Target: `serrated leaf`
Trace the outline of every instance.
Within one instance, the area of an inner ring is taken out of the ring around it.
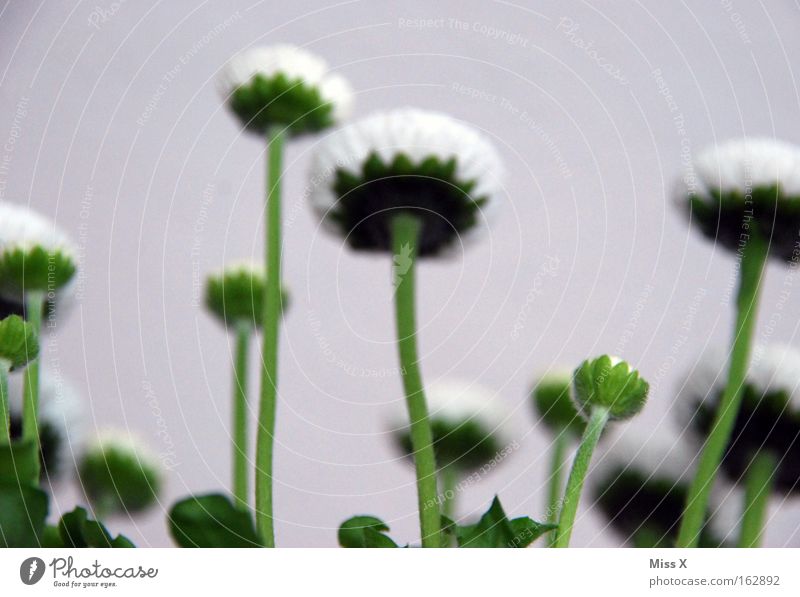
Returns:
[[[516,548],[526,547],[542,535],[556,528],[556,525],[537,522],[528,517],[521,517],[509,521],[498,498],[495,497],[490,507],[476,524],[468,525],[460,525],[443,516],[443,527],[445,532],[455,536],[459,548]]]
[[[254,521],[250,512],[234,505],[227,496],[220,494],[210,494],[201,496],[192,496],[175,504],[169,515],[170,532],[175,542],[181,547],[231,548],[236,547],[260,547],[262,543],[256,530]]]
[[[395,548],[399,546],[385,533],[391,529],[380,519],[372,516],[355,516],[345,521],[340,527],[338,534],[339,543],[341,547],[350,548]]]
[[[135,547],[133,543],[121,534],[114,537],[101,522],[89,518],[87,511],[82,507],[77,507],[72,511],[64,514],[58,524],[58,536],[61,541],[60,547],[81,548],[131,548]],[[56,541],[50,530],[46,534],[48,541]]]

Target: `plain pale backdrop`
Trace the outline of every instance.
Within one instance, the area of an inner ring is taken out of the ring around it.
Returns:
[[[650,404],[637,423],[645,435],[671,426],[670,404],[683,375],[704,347],[728,342],[733,258],[698,237],[672,202],[672,189],[692,154],[711,142],[741,135],[769,135],[800,142],[800,93],[798,89],[800,4],[796,0],[676,2],[369,1],[323,2],[160,1],[24,2],[7,0],[0,7],[0,199],[27,203],[56,219],[78,242],[83,258],[78,300],[47,342],[45,360],[78,387],[86,400],[88,428],[130,427],[171,467],[160,506],[134,521],[118,518],[110,525],[144,546],[170,545],[163,512],[179,496],[229,486],[230,337],[200,306],[203,275],[227,262],[262,255],[264,142],[241,131],[216,91],[215,77],[230,55],[253,45],[289,41],[319,53],[356,89],[356,116],[405,104],[443,110],[483,130],[498,145],[509,174],[491,235],[454,258],[420,266],[419,299],[423,372],[429,380],[455,375],[499,393],[518,446],[498,467],[461,494],[461,515],[483,511],[498,491],[509,513],[543,516],[549,436],[533,417],[526,395],[534,377],[554,367],[574,367],[584,357],[610,351],[628,359],[653,383]],[[282,339],[276,463],[277,542],[284,546],[334,546],[339,522],[356,513],[373,513],[388,521],[398,541],[415,541],[417,530],[413,469],[396,455],[387,432],[389,418],[403,405],[396,367],[389,257],[356,255],[319,228],[306,204],[308,163],[314,137],[291,142],[286,156],[284,272],[292,298]],[[785,268],[769,267],[758,332],[759,341],[796,342],[800,301]],[[608,547],[619,544],[587,499],[572,543]],[[800,546],[799,507],[786,503],[768,532],[768,545]],[[70,509],[80,496],[68,483],[57,486],[54,510]]]

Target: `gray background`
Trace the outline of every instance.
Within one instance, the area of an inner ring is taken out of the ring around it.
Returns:
[[[220,100],[213,80],[229,56],[250,45],[289,41],[316,51],[352,81],[357,93],[356,115],[408,104],[450,112],[484,130],[498,146],[510,173],[491,237],[452,260],[426,263],[420,271],[421,351],[428,380],[452,375],[483,383],[501,395],[520,448],[461,496],[462,515],[484,509],[496,491],[512,514],[542,515],[548,436],[534,421],[525,397],[532,378],[554,366],[573,366],[587,355],[611,351],[633,361],[654,386],[651,401],[639,424],[644,434],[670,423],[669,405],[687,367],[706,344],[726,343],[732,322],[730,303],[733,259],[690,231],[670,196],[686,158],[713,140],[761,133],[800,142],[800,94],[796,78],[800,5],[796,1],[592,2],[409,1],[405,2],[24,2],[9,0],[0,9],[0,154],[8,167],[0,171],[1,199],[28,203],[57,219],[77,240],[83,253],[82,296],[48,344],[46,360],[75,383],[88,400],[89,427],[128,426],[173,465],[161,506],[142,518],[112,522],[141,545],[168,546],[163,512],[177,496],[228,486],[229,476],[230,337],[197,306],[203,274],[232,260],[262,254],[263,142],[241,131]],[[283,337],[276,476],[277,538],[282,546],[332,546],[338,522],[355,513],[374,513],[389,521],[396,538],[405,542],[417,537],[412,467],[397,458],[386,433],[387,419],[401,404],[400,384],[395,372],[389,259],[354,254],[319,229],[306,204],[308,156],[315,139],[291,142],[285,162],[285,277],[293,298]],[[798,298],[786,269],[771,265],[758,331],[760,341],[794,341]],[[574,544],[610,547],[618,542],[586,503]],[[799,545],[797,508],[785,503],[768,535],[770,545]],[[67,485],[58,488],[55,509],[69,509],[80,496]],[[779,311],[778,294],[788,287],[787,312]]]

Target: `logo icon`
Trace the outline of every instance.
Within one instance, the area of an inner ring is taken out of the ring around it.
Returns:
[[[30,557],[23,561],[20,567],[20,577],[23,583],[27,585],[33,585],[40,581],[44,574],[46,566],[43,560],[37,557]]]
[[[409,271],[413,263],[412,254],[412,248],[410,244],[404,243],[401,247],[400,253],[394,255],[393,258],[393,288],[395,293],[402,282],[405,276]]]

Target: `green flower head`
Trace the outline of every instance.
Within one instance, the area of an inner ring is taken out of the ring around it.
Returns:
[[[5,362],[10,370],[14,370],[23,367],[38,356],[39,348],[38,338],[32,326],[16,315],[12,315],[0,321],[0,361]]]
[[[646,401],[649,385],[628,363],[617,358],[604,355],[592,360],[586,360],[575,370],[573,385],[574,393],[573,397],[580,412],[588,419],[593,408],[598,407],[608,409],[611,419],[627,419],[640,412]]]
[[[576,409],[571,397],[572,373],[565,372],[548,374],[540,379],[536,384],[532,392],[533,403],[538,415],[553,433],[558,434],[565,431],[576,437],[582,436],[586,425],[585,421]]]
[[[54,223],[47,220],[37,213],[21,205],[2,203],[0,207],[0,294],[7,300],[21,302],[26,293],[41,292],[49,300],[69,283],[75,275],[77,267],[76,251],[64,233],[57,229]]]
[[[98,508],[105,511],[131,513],[141,512],[156,503],[162,483],[162,469],[156,458],[134,441],[124,439],[125,434],[107,433],[86,450],[79,464],[79,478],[88,499]]]
[[[222,72],[220,79],[221,90],[228,100],[230,107],[247,129],[260,134],[275,126],[285,128],[293,135],[320,131],[339,122],[349,114],[353,99],[353,92],[346,80],[337,74],[330,73],[324,60],[302,48],[286,44],[279,44],[274,46],[254,48],[244,52],[231,59]]]
[[[263,267],[255,264],[243,263],[230,266],[219,272],[208,276],[206,284],[205,303],[209,312],[225,325],[231,327],[242,325],[258,328],[262,327],[264,310],[263,303],[265,291],[266,279]],[[284,289],[282,293],[281,307],[283,311],[288,305],[288,295]]]

